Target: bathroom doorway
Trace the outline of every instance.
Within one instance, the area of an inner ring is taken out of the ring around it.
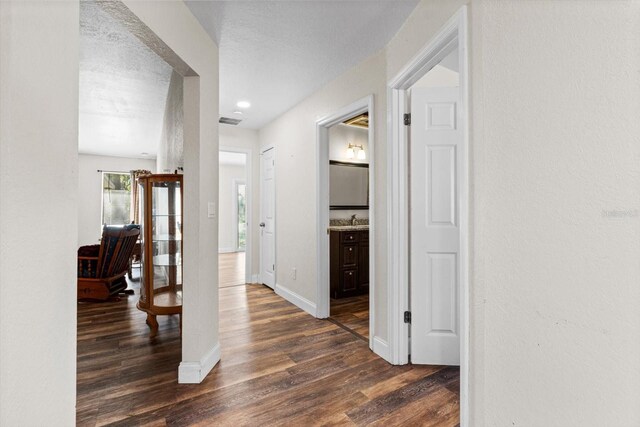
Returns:
[[[369,335],[369,191],[368,125],[369,116],[367,111],[349,118],[329,128],[329,218],[330,308],[329,319],[366,341]]]
[[[319,174],[319,221],[319,257],[318,306],[317,317],[325,318],[367,342],[374,349],[373,316],[374,283],[373,248],[373,201],[372,180],[374,167],[373,160],[372,116],[373,98],[368,96],[328,118],[318,122]]]

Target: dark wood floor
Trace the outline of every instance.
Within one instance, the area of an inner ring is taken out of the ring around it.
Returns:
[[[330,300],[330,319],[347,329],[366,341],[368,341],[369,335],[369,294],[347,298],[333,299]]]
[[[149,340],[144,314],[135,308],[136,296],[125,297],[121,302],[81,303],[78,307],[78,342],[77,425],[165,426],[212,425],[247,426],[279,425],[300,426],[323,425],[408,425],[453,426],[459,423],[459,368],[428,366],[392,366],[372,353],[365,342],[329,321],[315,319],[259,284],[220,288],[220,337],[223,358],[201,385],[177,385],[177,369],[181,351],[177,317],[159,317],[160,332],[154,340]]]

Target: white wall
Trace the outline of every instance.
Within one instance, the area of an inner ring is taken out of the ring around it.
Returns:
[[[18,1],[1,1],[0,6],[0,389],[0,426],[32,425],[69,426],[75,424],[76,374],[76,258],[78,202],[77,195],[79,20],[79,2]]]
[[[368,129],[341,124],[329,128],[329,159],[334,160],[355,163],[369,163]],[[356,210],[330,210],[330,219],[350,219],[352,214],[356,214],[358,218],[368,218],[368,210],[364,209]],[[363,146],[367,157],[364,161],[356,158],[351,159],[347,158],[346,153],[349,142],[350,143]]]
[[[78,159],[78,246],[96,244],[101,236],[102,225],[101,221],[102,207],[102,174],[96,170],[128,172],[135,169],[145,169],[154,172],[156,164],[155,159],[141,159],[79,154]]]
[[[234,252],[237,248],[237,224],[234,219],[234,212],[236,212],[235,204],[237,199],[234,198],[234,190],[235,182],[240,181],[246,182],[246,170],[245,166],[229,165],[221,165],[219,171],[219,181],[220,185],[219,192],[219,241],[218,246],[220,252]]]
[[[218,115],[219,84],[218,77],[218,49],[183,2],[163,2],[124,0],[124,4],[170,48],[169,54],[175,54],[191,68],[196,74],[184,78],[184,196],[185,213],[184,224],[184,267],[182,358],[179,370],[179,381],[184,382],[200,382],[217,362],[220,356],[218,337],[218,270],[217,247],[218,236],[217,217],[208,217],[208,204],[218,201],[218,123],[216,119]]]
[[[247,183],[251,186],[251,208],[252,217],[247,226],[247,232],[251,237],[251,251],[249,271],[252,282],[257,280],[257,276],[260,268],[259,261],[260,229],[258,225],[260,222],[260,146],[258,138],[258,132],[255,130],[239,128],[235,126],[227,125],[220,125],[219,129],[220,147],[244,149],[245,150],[251,150],[251,183]]]
[[[472,161],[473,205],[472,324],[472,413],[475,426],[640,426],[640,120],[640,29],[640,3],[632,1],[534,1],[508,2],[492,0],[472,4]]]
[[[316,261],[316,176],[317,170],[315,121],[373,93],[375,97],[374,115],[375,149],[378,154],[386,152],[382,135],[386,134],[386,98],[385,55],[381,52],[369,58],[344,74],[259,131],[261,145],[276,144],[276,219],[277,239],[276,278],[277,284],[316,304]],[[385,342],[387,334],[386,301],[386,185],[386,167],[385,156],[368,159],[376,165],[376,198],[375,215],[377,227],[376,232],[376,274],[379,280],[376,285],[376,311],[375,326],[372,334]],[[292,268],[297,268],[297,279],[292,279],[290,273]]]

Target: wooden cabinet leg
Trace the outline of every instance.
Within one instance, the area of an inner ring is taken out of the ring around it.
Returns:
[[[154,315],[147,313],[147,317],[146,321],[147,325],[151,328],[150,334],[150,338],[154,338],[157,334],[158,330],[158,326],[159,326],[155,315]]]

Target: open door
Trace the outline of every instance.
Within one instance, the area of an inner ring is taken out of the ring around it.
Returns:
[[[411,352],[412,363],[423,364],[460,365],[460,279],[459,274],[460,252],[460,216],[458,199],[460,192],[460,175],[463,167],[460,163],[459,150],[463,143],[463,136],[459,106],[460,89],[449,88],[413,88],[411,94],[410,167],[411,173],[410,196],[411,200],[410,221],[410,234]]]
[[[269,148],[261,153],[261,199],[260,214],[261,218],[260,227],[260,272],[262,283],[274,289],[275,287],[275,148]]]

